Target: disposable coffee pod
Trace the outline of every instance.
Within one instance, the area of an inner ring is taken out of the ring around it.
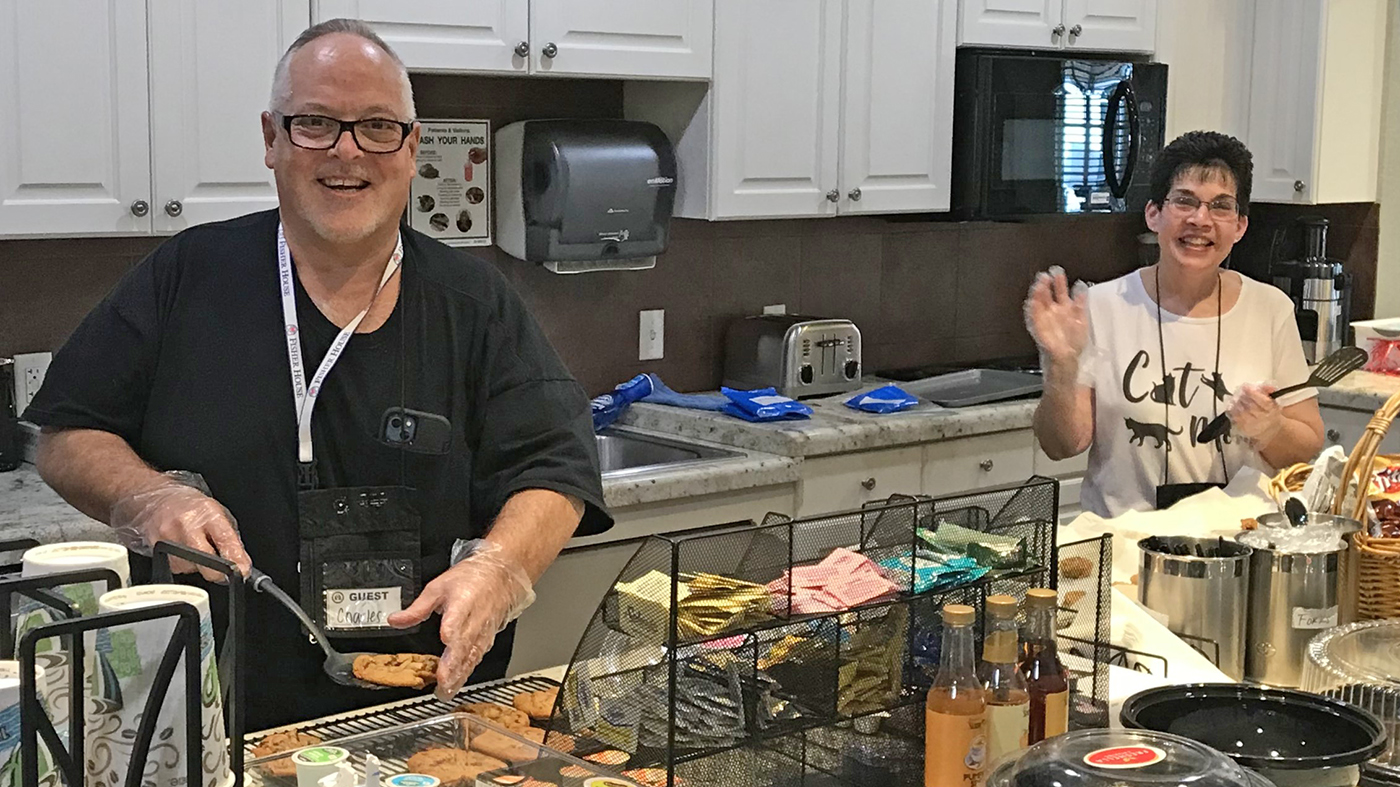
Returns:
[[[298,787],[321,787],[320,780],[325,777],[335,775],[340,764],[348,760],[349,754],[347,750],[333,746],[317,746],[300,749],[291,756],[296,769]]]

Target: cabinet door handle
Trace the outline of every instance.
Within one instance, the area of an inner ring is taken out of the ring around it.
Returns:
[[[860,201],[862,194],[860,188],[856,188],[851,190],[848,194],[849,199],[853,201]]]
[[[149,212],[149,203],[144,200],[137,200],[130,204],[130,212],[137,217],[145,217]]]
[[[1293,190],[1300,193],[1306,189],[1306,183],[1301,180],[1296,180],[1293,184]]]
[[[1068,33],[1071,38],[1072,39],[1081,35],[1083,31],[1082,25],[1076,24],[1069,29]]]
[[[1341,441],[1341,433],[1335,429],[1328,429],[1326,432],[1326,437],[1329,442],[1338,443]]]
[[[979,464],[980,469],[986,472],[990,472],[994,466],[994,461],[991,459],[983,459]]]
[[[1057,24],[1052,30],[1052,38],[1058,38],[1066,32],[1066,27],[1062,24]]]
[[[182,214],[183,208],[182,203],[178,200],[171,199],[165,204],[164,209],[167,214],[172,217],[177,217]]]
[[[553,58],[558,54],[558,49],[555,43],[549,42],[542,49],[542,55],[546,58]]]
[[[528,41],[521,41],[515,46],[514,51],[515,55],[522,58],[527,57],[530,49]]]
[[[876,479],[873,476],[862,481],[861,485],[864,489],[868,491],[872,490],[876,487],[877,483]]]
[[[835,203],[839,200],[840,196],[839,190],[833,189],[826,193],[826,199],[830,202]]]

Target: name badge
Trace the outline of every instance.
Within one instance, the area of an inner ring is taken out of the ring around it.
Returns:
[[[389,615],[402,610],[401,587],[395,586],[378,588],[324,589],[325,622],[328,629],[375,629],[388,627],[387,619]]]

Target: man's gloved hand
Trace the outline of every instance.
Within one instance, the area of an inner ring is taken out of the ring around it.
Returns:
[[[1277,401],[1269,396],[1277,387],[1266,383],[1246,383],[1239,386],[1229,401],[1227,413],[1232,423],[1232,434],[1243,438],[1256,450],[1261,450],[1275,438],[1284,426],[1284,417],[1282,408]]]
[[[399,628],[411,627],[425,620],[434,612],[441,612],[440,635],[445,648],[439,664],[435,694],[441,699],[450,701],[462,687],[491,646],[497,634],[534,601],[535,596],[529,576],[496,544],[483,540],[471,542],[472,552],[429,583],[407,609],[388,616],[389,625]]]
[[[112,507],[109,522],[121,544],[138,553],[149,556],[156,541],[165,540],[205,552],[216,554],[232,562],[246,575],[253,565],[239,537],[234,519],[227,509],[207,494],[207,489],[199,476],[181,471],[164,473],[159,484],[119,499]],[[172,556],[170,564],[172,573],[192,573],[197,571],[208,581],[225,581],[223,574]]]

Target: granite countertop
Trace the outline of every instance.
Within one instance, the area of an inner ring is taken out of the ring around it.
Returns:
[[[852,393],[806,401],[815,410],[810,420],[752,423],[719,413],[644,403],[633,404],[619,422],[644,429],[789,457],[808,457],[886,448],[1003,431],[1030,428],[1037,400],[1029,399],[958,408],[946,408],[926,402],[908,410],[890,414],[871,414],[847,408],[843,403]],[[861,391],[879,387],[867,384]]]
[[[1317,389],[1319,405],[1369,411],[1375,411],[1392,395],[1400,390],[1400,376],[1396,376],[1355,370],[1330,387]]]

